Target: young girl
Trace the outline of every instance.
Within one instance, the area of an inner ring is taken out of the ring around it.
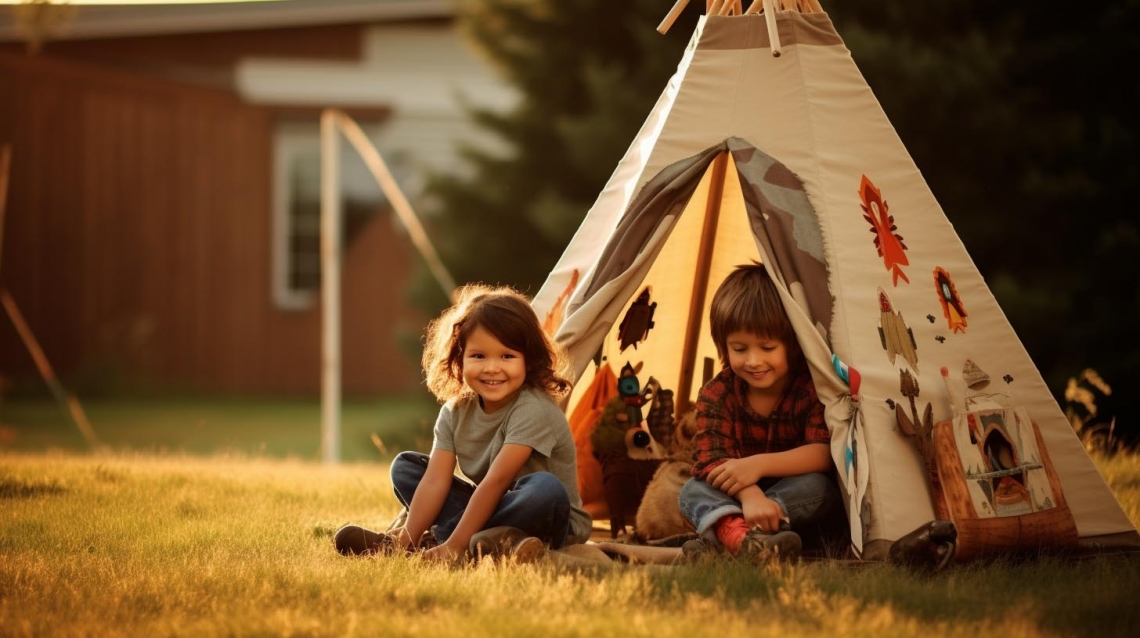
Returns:
[[[458,301],[428,326],[422,363],[428,387],[443,405],[434,428],[434,440],[430,456],[414,452],[402,452],[392,461],[391,476],[396,497],[408,509],[405,524],[387,535],[352,526],[341,528],[334,539],[338,550],[346,554],[423,550],[426,558],[450,563],[470,554],[509,554],[524,562],[539,557],[545,550],[588,540],[592,520],[582,508],[578,491],[575,446],[566,418],[553,400],[569,391],[570,383],[557,374],[558,355],[525,297],[510,289],[468,284],[457,292]],[[454,476],[456,464],[474,484]]]

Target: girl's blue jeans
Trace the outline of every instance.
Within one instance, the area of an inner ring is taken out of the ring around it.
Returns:
[[[758,484],[767,497],[778,503],[789,520],[792,530],[803,535],[818,537],[828,531],[839,522],[835,519],[842,510],[842,497],[834,480],[825,473],[810,473],[790,477],[762,479]],[[687,481],[680,492],[679,501],[681,512],[702,537],[715,542],[715,525],[721,518],[731,515],[741,515],[743,511],[739,501],[701,479],[694,478]]]
[[[484,529],[500,526],[516,527],[556,549],[561,546],[569,531],[570,504],[567,490],[553,474],[546,472],[537,472],[518,478],[504,494],[491,518],[484,524]],[[429,457],[419,452],[402,452],[396,456],[391,465],[390,474],[396,497],[405,507],[409,507],[415,492],[425,474]],[[437,541],[445,542],[455,530],[475,490],[474,484],[453,476],[450,491],[431,529]]]

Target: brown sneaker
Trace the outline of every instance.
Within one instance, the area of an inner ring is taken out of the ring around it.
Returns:
[[[512,527],[502,526],[483,530],[472,536],[469,546],[469,554],[477,560],[487,557],[494,558],[511,558],[519,563],[532,563],[537,561],[545,555],[546,547],[537,537],[529,536],[523,531]]]
[[[387,533],[373,531],[354,525],[346,525],[338,529],[333,538],[334,546],[339,553],[346,556],[379,554],[384,555],[392,555],[398,553],[395,538]]]
[[[754,529],[747,532],[741,546],[738,556],[750,559],[760,563],[772,561],[791,561],[798,557],[802,550],[802,540],[798,534],[792,531],[780,531],[774,534],[770,534]]]

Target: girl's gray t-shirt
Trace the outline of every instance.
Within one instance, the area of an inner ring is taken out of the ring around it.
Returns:
[[[523,389],[512,403],[490,414],[484,412],[477,396],[462,397],[447,402],[440,411],[434,430],[433,448],[453,452],[464,475],[477,484],[483,480],[504,444],[519,444],[532,448],[533,452],[519,472],[518,478],[536,472],[549,472],[559,479],[569,494],[571,507],[570,528],[565,545],[584,542],[589,539],[592,523],[590,515],[583,510],[577,483],[576,448],[566,417],[550,397],[538,389],[528,386]]]

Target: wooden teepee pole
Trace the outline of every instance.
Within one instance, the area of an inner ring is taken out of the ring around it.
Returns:
[[[94,447],[99,443],[92,427],[89,422],[81,405],[76,397],[65,390],[51,366],[47,358],[10,293],[5,288],[0,290],[0,300],[21,339],[31,355],[41,375],[59,404],[70,416],[89,445]]]
[[[657,28],[657,31],[663,35],[667,33],[689,2],[689,0],[677,0],[673,6]]]
[[[98,444],[97,438],[77,398],[65,390],[57,377],[41,347],[19,309],[14,299],[0,280],[0,303],[4,308],[22,341],[32,357],[41,375],[59,404],[69,414],[88,443],[93,447]],[[0,266],[2,266],[3,233],[11,162],[11,145],[4,145],[0,150]]]
[[[714,161],[711,168],[712,172],[706,204],[705,218],[702,229],[693,288],[686,325],[682,354],[682,362],[677,394],[675,396],[676,414],[683,414],[689,409],[698,346],[711,266],[712,255],[718,224],[728,159],[728,152],[721,152]]]
[[[456,284],[430,240],[418,216],[405,196],[379,152],[356,122],[346,114],[334,109],[336,125],[360,156],[391,204],[397,216],[406,229],[413,244],[422,256],[445,295],[454,302],[455,298]]]

